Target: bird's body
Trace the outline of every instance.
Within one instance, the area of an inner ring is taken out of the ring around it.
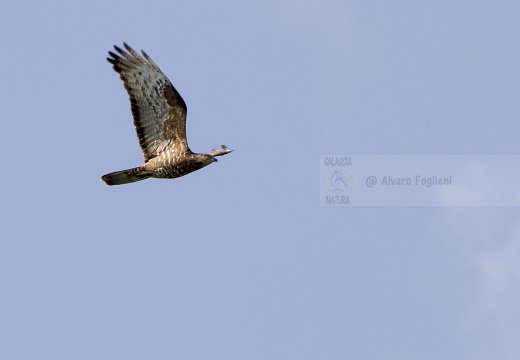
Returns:
[[[114,172],[104,175],[101,179],[108,185],[117,185],[129,183],[151,178],[176,178],[200,169],[218,160],[214,157],[229,154],[232,150],[223,145],[221,150],[216,149],[206,154],[193,153],[188,146],[186,136],[186,120],[187,108],[183,99],[163,73],[146,53],[142,51],[144,58],[126,44],[124,45],[128,53],[114,45],[114,49],[121,55],[109,52],[111,58],[106,58],[113,66],[114,70],[120,74],[130,98],[131,109],[138,138],[145,160],[144,165],[132,169]]]

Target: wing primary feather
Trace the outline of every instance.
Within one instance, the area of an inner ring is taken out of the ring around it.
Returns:
[[[114,49],[119,53],[123,55],[124,53],[125,55],[125,51],[120,48],[116,45],[114,45]]]
[[[125,59],[127,61],[132,64],[137,65],[141,63],[143,63],[137,59],[120,48],[115,45],[114,46],[114,47],[119,54],[123,56]]]
[[[159,67],[156,64],[149,56],[144,50],[141,50],[142,53],[145,58],[155,69],[160,71]]]
[[[128,52],[137,60],[141,63],[144,64],[146,64],[146,61],[132,48],[127,44],[125,43],[123,43]]]

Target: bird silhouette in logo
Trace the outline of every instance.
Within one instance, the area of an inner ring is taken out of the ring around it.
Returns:
[[[337,192],[342,192],[347,190],[348,188],[347,181],[344,176],[344,175],[341,171],[335,170],[332,174],[329,179],[330,184],[332,187],[332,191]]]

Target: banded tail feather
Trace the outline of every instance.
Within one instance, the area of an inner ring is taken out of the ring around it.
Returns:
[[[106,184],[110,186],[115,185],[119,185],[131,183],[143,180],[152,177],[152,172],[144,169],[141,167],[131,169],[113,172],[102,176],[101,178]]]

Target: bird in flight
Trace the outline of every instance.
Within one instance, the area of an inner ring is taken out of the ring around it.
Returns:
[[[224,155],[234,151],[223,145],[221,149],[216,149],[205,154],[193,153],[188,146],[186,135],[186,124],[187,108],[185,102],[169,80],[150,57],[142,50],[142,56],[124,42],[125,51],[115,45],[114,47],[118,54],[109,51],[110,57],[106,59],[113,65],[113,69],[119,73],[130,98],[131,110],[137,135],[144,157],[145,163],[139,167],[110,173],[100,177],[108,185],[120,185],[139,181],[149,178],[177,178],[200,169],[217,161],[216,157]]]

